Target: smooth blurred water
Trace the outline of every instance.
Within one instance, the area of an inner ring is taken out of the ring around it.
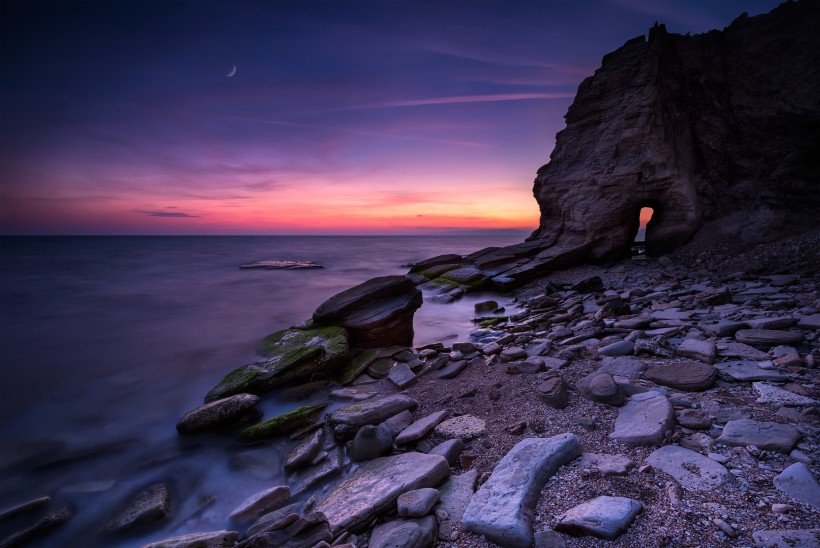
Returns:
[[[288,445],[283,442],[250,450],[225,439],[191,443],[178,439],[173,425],[183,413],[201,403],[203,394],[231,369],[255,359],[256,346],[264,335],[307,319],[321,302],[338,292],[376,276],[405,273],[404,264],[445,253],[468,253],[486,246],[516,243],[516,237],[470,237],[17,237],[0,239],[0,446],[0,508],[46,493],[73,506],[78,514],[54,538],[64,545],[133,545],[172,534],[225,528],[225,515],[243,499],[281,479],[279,458]],[[172,482],[179,507],[167,525],[127,539],[98,537],[100,522],[125,495],[155,479]],[[455,336],[464,339],[471,328],[472,304],[479,296],[449,305],[424,304],[415,316],[416,345]],[[239,264],[265,260],[312,260],[325,267],[317,270],[239,270]],[[295,405],[282,396],[261,405],[266,414]],[[217,501],[197,512],[196,496],[217,496]]]

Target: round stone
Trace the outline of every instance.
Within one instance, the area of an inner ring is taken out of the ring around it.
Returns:
[[[464,415],[452,418],[441,423],[436,427],[435,432],[439,435],[446,438],[452,438],[471,439],[479,436],[485,433],[486,429],[486,422],[480,418],[470,415]]]

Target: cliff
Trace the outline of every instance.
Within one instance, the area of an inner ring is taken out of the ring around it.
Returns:
[[[530,239],[551,250],[545,256],[570,254],[574,261],[616,258],[627,255],[638,228],[638,213],[641,207],[652,207],[655,213],[647,228],[646,242],[649,253],[666,252],[696,237],[703,227],[749,240],[771,236],[787,228],[798,229],[801,222],[815,223],[820,207],[820,34],[820,5],[814,1],[787,2],[768,14],[752,17],[741,15],[726,29],[693,36],[668,33],[663,25],[654,25],[647,38],[641,36],[627,41],[621,48],[605,56],[599,69],[580,84],[576,97],[566,116],[567,127],[559,133],[549,163],[538,170],[533,192],[541,211],[540,225]]]

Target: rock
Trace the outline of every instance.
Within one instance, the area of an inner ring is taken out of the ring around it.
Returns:
[[[475,488],[478,477],[478,471],[474,469],[463,472],[461,475],[452,476],[439,488],[440,500],[437,511],[441,510],[445,512],[453,522],[460,522],[467,507],[472,497],[475,492]]]
[[[572,535],[590,535],[607,540],[614,540],[630,526],[636,517],[643,509],[643,505],[638,501],[623,497],[599,496],[572,508],[561,517],[555,527],[556,531],[565,532]]]
[[[536,391],[537,396],[549,406],[560,409],[566,406],[568,402],[567,384],[561,376],[556,376],[548,379],[537,386]]]
[[[439,424],[435,427],[435,433],[440,436],[446,438],[460,438],[464,440],[469,440],[484,434],[486,430],[486,421],[468,414],[451,418]]]
[[[406,396],[398,394],[374,400],[370,400],[345,406],[337,409],[330,413],[328,421],[337,439],[345,439],[353,436],[358,429],[364,425],[378,423],[405,410],[414,409],[417,405],[416,401]]]
[[[349,452],[350,459],[353,461],[366,461],[389,454],[392,451],[393,439],[389,431],[386,427],[382,426],[364,425],[354,436]]]
[[[766,369],[759,367],[758,362],[750,361],[729,361],[716,364],[715,366],[718,370],[721,377],[727,380],[731,380],[743,382],[760,381],[785,382],[789,380],[788,376],[776,370],[770,369]]]
[[[414,520],[399,519],[376,526],[373,531],[369,544],[369,548],[429,548],[433,546],[438,535],[438,524],[434,516],[430,516]]]
[[[24,528],[13,533],[7,537],[0,539],[0,544],[3,548],[28,544],[46,535],[70,520],[74,516],[73,511],[66,506],[48,513],[31,525]]]
[[[812,330],[816,331],[816,330],[820,329],[820,314],[814,314],[810,316],[801,316],[798,320],[796,326],[801,329]]]
[[[290,500],[291,492],[289,487],[285,485],[271,487],[252,496],[234,509],[228,518],[235,521],[250,521],[258,519],[263,515],[280,507]]]
[[[403,389],[411,385],[416,382],[416,375],[411,370],[409,366],[405,363],[398,362],[393,365],[388,374],[387,378],[400,389]]]
[[[348,364],[338,369],[335,375],[334,380],[342,385],[346,385],[350,383],[366,370],[378,356],[377,350],[372,349],[364,349],[353,356]]]
[[[820,485],[807,465],[798,462],[787,467],[784,471],[774,478],[773,482],[776,487],[794,499],[807,504],[817,509],[820,509]]]
[[[633,395],[625,406],[621,407],[615,423],[615,429],[608,437],[619,442],[631,445],[656,445],[661,443],[667,430],[671,430],[674,425],[674,410],[667,398],[656,392],[651,391]]]
[[[770,347],[771,346],[797,344],[803,341],[803,335],[795,331],[772,330],[764,329],[748,329],[744,330],[740,330],[735,333],[735,337],[738,342],[750,345]]]
[[[647,367],[645,363],[636,359],[628,357],[619,357],[614,359],[605,359],[603,366],[597,371],[609,374],[613,376],[618,376],[633,379],[639,379]]]
[[[750,419],[752,415],[749,410],[722,404],[713,400],[708,400],[701,403],[701,408],[708,417],[713,418],[718,424],[724,424],[733,421],[745,419]]]
[[[653,451],[646,460],[646,464],[650,465],[654,468],[665,472],[677,480],[683,488],[692,491],[710,491],[720,487],[729,480],[729,473],[724,466],[694,451],[674,445],[668,445]]]
[[[445,457],[451,466],[455,464],[464,447],[464,442],[459,438],[455,438],[443,442],[436,446],[428,452],[428,454],[435,455],[440,455]]]
[[[238,532],[234,531],[221,530],[212,532],[188,534],[170,538],[144,545],[140,548],[230,548],[235,546],[238,535]]]
[[[613,324],[615,328],[632,330],[645,328],[649,326],[652,320],[649,316],[638,316],[630,318],[624,318],[620,319]]]
[[[460,360],[450,363],[438,371],[437,377],[441,379],[451,379],[455,377],[464,369],[469,365],[478,366],[483,365],[483,358],[479,356],[469,361],[465,360]]]
[[[303,269],[320,269],[324,267],[312,261],[273,260],[263,260],[256,262],[245,264],[239,266],[240,269],[262,269],[271,270],[284,269],[288,270]]]
[[[608,373],[595,372],[580,379],[575,383],[575,387],[582,395],[590,400],[611,405],[618,406],[623,405],[625,400],[622,388],[614,380]]]
[[[259,401],[259,397],[251,394],[239,394],[207,403],[185,414],[175,425],[179,434],[194,434],[220,428],[239,421],[248,416],[249,413]]]
[[[10,519],[20,514],[27,513],[40,508],[50,503],[52,498],[48,496],[42,496],[23,503],[12,506],[0,511],[0,522]]]
[[[770,422],[765,422],[746,419],[727,422],[720,437],[715,441],[731,446],[741,446],[754,445],[760,449],[777,451],[788,454],[801,437],[800,432],[791,426]]]
[[[314,460],[315,465],[304,472],[299,483],[294,489],[295,496],[300,495],[315,485],[325,481],[330,478],[341,473],[341,452],[339,448],[335,447],[328,450],[321,460]]]
[[[625,456],[590,453],[583,453],[579,464],[583,468],[592,469],[604,476],[623,475],[627,474],[630,469],[634,468],[635,462]]]
[[[380,425],[386,427],[394,439],[401,431],[402,431],[413,422],[413,417],[411,411],[406,410],[391,417],[380,423]]]
[[[331,325],[345,327],[350,335],[351,344],[364,348],[384,347],[394,345],[411,346],[413,339],[413,314],[422,304],[422,294],[408,277],[400,276],[385,276],[371,279],[361,284],[333,296],[317,308],[313,315],[313,320],[320,325]]]
[[[453,351],[462,352],[462,355],[468,356],[479,351],[474,343],[470,342],[456,342],[452,344]]]
[[[761,548],[816,548],[820,543],[820,528],[814,529],[792,530],[773,530],[755,531],[752,536],[756,547]]]
[[[429,514],[439,499],[439,490],[432,488],[424,488],[406,492],[399,496],[397,500],[398,515],[404,517],[422,517]]]
[[[376,386],[366,385],[359,385],[331,390],[329,394],[331,398],[347,400],[360,401],[369,399],[378,393]]]
[[[653,335],[651,339],[639,339],[635,341],[634,352],[635,355],[644,355],[655,356],[665,358],[671,358],[673,355],[673,350],[669,342],[663,336],[659,335],[654,337]]]
[[[249,427],[242,430],[239,434],[240,439],[247,441],[265,439],[288,434],[308,425],[312,424],[327,405],[325,402],[319,404],[303,406],[271,418]]]
[[[534,374],[540,372],[543,368],[543,361],[539,358],[529,358],[524,361],[520,361],[508,362],[506,370],[507,374]]]
[[[499,308],[498,302],[491,300],[485,301],[479,302],[474,305],[474,309],[476,313],[480,313],[493,312]]]
[[[323,513],[327,517],[332,532],[336,534],[344,530],[355,532],[366,528],[373,518],[395,507],[398,496],[405,492],[424,487],[434,487],[449,476],[449,466],[445,458],[438,455],[427,455],[415,452],[410,452],[397,455],[375,459],[362,464],[356,472],[336,486],[314,506],[314,511]]]
[[[463,260],[462,256],[454,254],[446,254],[427,259],[413,264],[411,266],[410,272],[421,272],[437,266],[448,264],[461,264]]]
[[[681,362],[648,369],[644,374],[644,378],[661,385],[684,391],[703,391],[714,385],[717,373],[713,366],[698,362]]]
[[[171,497],[168,487],[163,484],[155,484],[138,493],[129,503],[125,509],[108,522],[106,530],[112,533],[117,533],[160,521],[168,517],[171,511]]]
[[[632,354],[634,347],[634,343],[624,340],[623,340],[607,345],[598,349],[598,353],[603,356],[624,356]]]
[[[755,402],[763,404],[770,404],[786,406],[811,406],[820,405],[819,401],[806,396],[796,394],[792,392],[764,382],[755,382],[751,385],[761,396]]]
[[[696,430],[706,430],[712,427],[712,421],[701,412],[694,409],[685,409],[680,411],[676,412],[676,420],[679,425],[685,428]]]
[[[756,349],[754,347],[738,342],[726,342],[717,346],[719,356],[723,357],[738,358],[742,360],[764,361],[770,359],[770,356],[766,353]]]
[[[289,452],[286,457],[284,467],[286,471],[293,470],[306,465],[312,461],[320,452],[325,439],[325,428],[318,428],[301,443]]]
[[[523,359],[527,357],[527,353],[525,349],[518,347],[513,346],[504,349],[501,353],[501,357],[507,361]]]
[[[323,542],[330,542],[333,538],[327,521],[322,514],[313,512],[302,518],[296,515],[297,519],[283,528],[272,530],[266,530],[257,534],[251,539],[244,540],[241,546],[251,548],[266,548],[274,546],[278,548],[303,548],[312,547]]]
[[[539,531],[534,534],[534,542],[533,544],[534,548],[566,548],[566,544],[561,536],[553,531],[547,530]]]
[[[449,411],[443,410],[431,414],[414,422],[398,434],[395,441],[398,445],[409,443],[422,438],[438,424],[447,417]]]
[[[788,316],[786,317],[765,317],[746,320],[746,322],[751,329],[779,330],[788,328],[798,323],[798,318]]]
[[[687,357],[709,364],[713,364],[716,357],[716,350],[715,343],[711,341],[703,341],[695,339],[685,339],[676,350],[676,354],[680,356]]]
[[[326,327],[322,328],[304,330],[292,328],[276,332],[265,338],[262,343],[263,354],[267,359],[243,366],[230,373],[206,395],[205,401],[210,402],[237,394],[248,393],[254,394],[300,380],[306,379],[317,373],[328,374],[347,360],[349,351],[347,332],[340,327]]]
[[[748,328],[750,326],[744,322],[737,322],[724,320],[714,324],[703,325],[703,327],[706,332],[717,337],[726,337],[733,336],[738,330]]]
[[[574,434],[562,434],[549,438],[526,438],[515,445],[500,461],[489,478],[472,498],[463,516],[462,523],[465,530],[485,537],[489,540],[503,546],[529,546],[533,539],[532,523],[535,503],[547,480],[562,466],[581,454],[579,439]]]
[[[570,291],[575,291],[579,293],[589,293],[600,292],[604,290],[604,285],[602,279],[598,276],[587,278],[576,283],[570,287]]]
[[[244,535],[246,539],[266,530],[276,530],[285,528],[299,520],[304,505],[300,503],[292,503],[262,516],[253,523],[246,531]]]

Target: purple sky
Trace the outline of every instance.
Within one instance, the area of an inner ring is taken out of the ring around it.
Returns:
[[[578,84],[599,66],[602,56],[661,21],[671,32],[696,33],[726,26],[743,11],[753,15],[771,10],[779,2],[715,0],[437,1],[160,1],[53,2],[3,0],[0,13],[0,234],[419,234],[469,228],[535,228],[539,211],[530,191],[536,169],[546,162]]]

